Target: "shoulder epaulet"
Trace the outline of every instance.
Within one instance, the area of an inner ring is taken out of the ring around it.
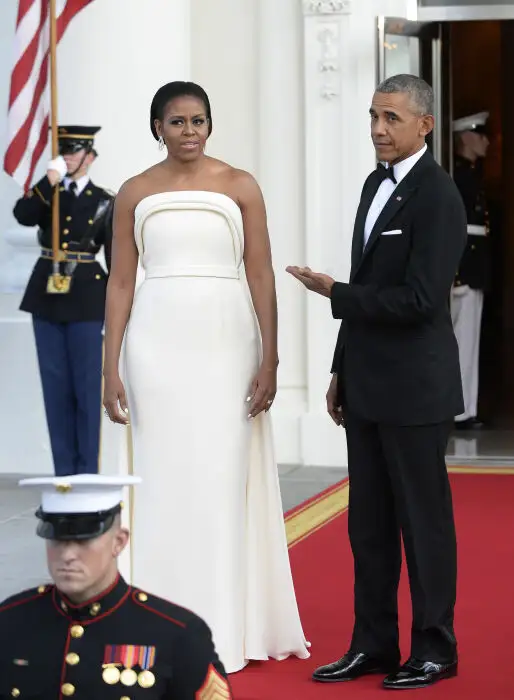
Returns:
[[[133,600],[139,605],[150,612],[155,614],[162,618],[166,619],[178,626],[185,628],[199,617],[196,614],[189,610],[157,596],[152,595],[139,589],[134,589],[132,595]]]
[[[51,592],[54,586],[50,584],[43,584],[38,587],[25,590],[12,596],[11,596],[0,603],[0,613],[17,606],[20,605],[31,602],[45,596]]]

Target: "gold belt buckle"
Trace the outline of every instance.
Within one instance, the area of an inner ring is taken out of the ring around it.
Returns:
[[[69,293],[71,284],[71,275],[59,275],[52,275],[48,278],[46,291],[50,294],[65,294]]]

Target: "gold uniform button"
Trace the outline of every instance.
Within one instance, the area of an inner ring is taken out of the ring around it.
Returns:
[[[72,217],[68,215],[67,217],[66,215],[66,221],[68,221],[68,222],[72,220]]]
[[[84,629],[81,625],[76,625],[71,628],[71,636],[76,639],[77,639],[81,638],[84,634]]]
[[[46,586],[42,585],[43,586],[39,586],[37,590],[38,594],[42,594],[45,593],[46,589]]]
[[[64,242],[62,245],[62,249],[66,250],[68,247],[68,243]]]
[[[80,661],[80,658],[78,654],[74,653],[68,653],[66,657],[66,663],[69,665],[73,666],[77,665]]]
[[[148,598],[147,594],[141,592],[141,593],[138,594],[138,600],[141,602],[145,602],[149,599]]]
[[[75,691],[75,686],[69,683],[64,683],[61,688],[62,694],[68,697],[70,697],[74,695]]]
[[[91,225],[95,222],[94,221],[93,219],[89,219],[88,221],[89,225]]]
[[[13,688],[11,691],[11,696],[15,698],[18,698],[20,695],[20,690],[17,688]]]
[[[67,228],[63,230],[63,234],[66,235],[70,234],[69,233],[69,228],[68,230]]]
[[[132,700],[127,696],[122,696],[120,700]]]
[[[92,190],[88,189],[87,191],[86,189],[86,195],[91,196],[93,194]]]
[[[97,274],[95,275],[95,279],[99,280],[101,279],[101,275]]]

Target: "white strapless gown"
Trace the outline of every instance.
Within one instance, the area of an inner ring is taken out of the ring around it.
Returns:
[[[211,627],[218,652],[228,672],[240,670],[250,660],[282,659],[292,654],[306,659],[309,655],[299,616],[289,562],[278,477],[269,414],[249,422],[246,398],[260,359],[260,335],[243,268],[243,223],[239,206],[227,196],[213,192],[193,191],[155,194],[140,201],[135,211],[135,234],[145,278],[136,293],[125,340],[124,375],[129,404],[131,445],[123,460],[125,467],[144,480],[134,489],[126,515],[132,531],[132,545],[121,560],[122,573],[135,585],[190,609],[202,617]]]

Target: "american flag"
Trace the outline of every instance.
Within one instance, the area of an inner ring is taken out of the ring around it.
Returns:
[[[50,0],[19,0],[15,37],[15,48],[8,109],[8,144],[4,161],[4,169],[24,190],[28,190],[36,167],[48,142],[50,102],[49,67],[50,26]],[[56,0],[57,34],[57,41],[60,40],[70,22],[76,14],[93,0]]]

